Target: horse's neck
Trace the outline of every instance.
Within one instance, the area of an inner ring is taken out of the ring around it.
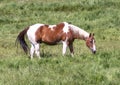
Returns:
[[[73,32],[74,33],[75,39],[78,39],[87,40],[85,39],[89,37],[89,33],[82,29],[78,27],[73,25],[69,25]]]

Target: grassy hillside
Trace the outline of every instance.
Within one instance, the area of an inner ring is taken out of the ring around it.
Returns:
[[[120,83],[120,27],[120,0],[64,0],[0,0],[0,85],[119,85]],[[52,24],[56,24],[64,21],[71,22],[71,23],[80,27],[89,32],[94,32],[95,34],[96,44],[97,48],[97,52],[94,56],[85,45],[84,41],[77,40],[74,42],[75,54],[73,59],[69,54],[69,50],[67,50],[66,56],[62,57],[62,45],[50,46],[43,44],[41,46],[41,55],[42,59],[38,60],[36,57],[31,61],[26,54],[19,48],[17,49],[15,45],[15,41],[18,33],[26,27],[32,24],[39,23]]]

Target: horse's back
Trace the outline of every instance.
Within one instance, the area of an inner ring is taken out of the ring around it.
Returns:
[[[39,24],[35,24],[29,27],[29,29],[27,33],[28,38],[30,41],[31,42],[34,44],[35,43],[42,42],[50,44],[48,43],[52,44],[56,44],[55,43],[60,41],[65,40],[65,34],[69,31],[68,24],[69,23],[63,22],[55,25],[51,25]]]

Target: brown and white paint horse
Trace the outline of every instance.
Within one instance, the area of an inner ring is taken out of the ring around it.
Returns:
[[[35,24],[31,26],[28,27],[19,33],[19,35],[18,35],[16,40],[18,40],[21,46],[25,52],[26,54],[29,49],[28,50],[28,46],[25,40],[24,36],[27,34],[27,36],[31,44],[30,55],[32,60],[34,52],[35,52],[35,53],[38,57],[39,58],[40,58],[39,45],[41,43],[45,43],[49,45],[55,45],[59,43],[60,42],[62,42],[63,46],[62,52],[64,56],[65,52],[66,54],[66,48],[69,47],[70,52],[73,57],[74,50],[73,49],[73,41],[76,39],[80,39],[85,41],[88,48],[90,48],[90,49],[94,54],[96,53],[96,49],[94,37],[94,34],[89,33],[78,27],[74,25],[70,24],[66,22],[61,22],[63,23],[60,23],[56,25],[51,25],[39,24]]]

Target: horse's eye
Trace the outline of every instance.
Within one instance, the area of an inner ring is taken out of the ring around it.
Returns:
[[[93,43],[91,40],[90,43]]]

